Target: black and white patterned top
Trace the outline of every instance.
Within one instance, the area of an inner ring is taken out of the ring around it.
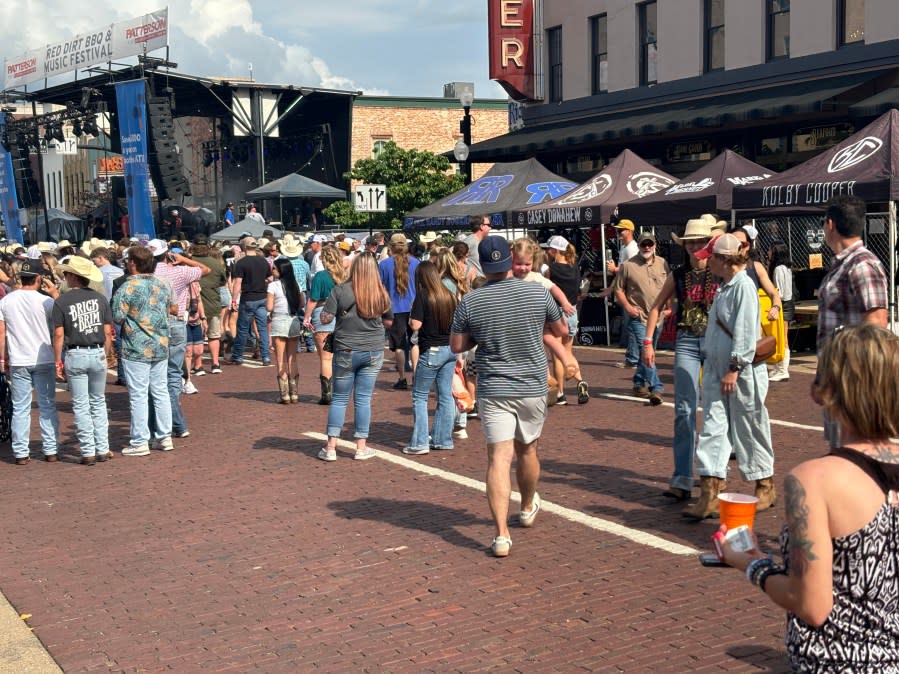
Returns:
[[[812,627],[790,612],[787,617],[786,644],[793,672],[818,672],[856,674],[899,674],[899,466],[880,463],[868,456],[848,448],[831,450],[830,455],[842,458],[858,466],[876,481],[885,494],[885,503],[868,524],[847,536],[833,539],[833,609],[824,624],[818,628]],[[784,525],[781,536],[781,550],[789,573],[789,529]]]

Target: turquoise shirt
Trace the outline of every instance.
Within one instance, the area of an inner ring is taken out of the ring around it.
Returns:
[[[113,320],[122,324],[123,357],[127,360],[142,362],[156,362],[168,359],[169,335],[169,309],[175,302],[170,284],[161,278],[149,275],[133,275],[124,282],[113,298]]]

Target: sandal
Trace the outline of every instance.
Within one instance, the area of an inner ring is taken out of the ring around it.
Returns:
[[[323,448],[318,452],[317,456],[320,460],[332,462],[337,460],[336,449]]]
[[[512,545],[512,541],[509,537],[500,536],[495,537],[491,545],[491,551],[495,557],[504,557],[508,556]]]

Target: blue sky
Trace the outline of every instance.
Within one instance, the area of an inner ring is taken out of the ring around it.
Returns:
[[[364,91],[368,93],[407,96],[441,96],[444,82],[474,81],[476,98],[506,98],[502,89],[488,78],[487,47],[487,2],[480,0],[300,0],[185,0],[169,4],[171,59],[179,63],[179,71],[202,76],[248,76],[251,62],[255,81]],[[4,58],[13,58],[28,50],[165,6],[165,2],[136,0],[127,3],[93,0],[90,13],[85,11],[86,2],[66,0],[34,0],[28,3],[4,3],[0,8],[0,42]]]

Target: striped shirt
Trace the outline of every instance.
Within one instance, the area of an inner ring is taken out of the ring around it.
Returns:
[[[819,353],[827,339],[835,328],[841,325],[854,326],[862,323],[864,316],[867,312],[888,307],[888,289],[886,273],[879,259],[863,245],[862,241],[858,241],[835,256],[830,270],[822,280],[818,293],[818,315],[817,346]]]
[[[540,285],[510,278],[492,282],[465,295],[456,310],[452,326],[452,333],[469,334],[476,343],[477,393],[479,398],[543,397],[547,392],[547,371],[543,340],[544,324],[560,320],[561,312],[547,290]]]

